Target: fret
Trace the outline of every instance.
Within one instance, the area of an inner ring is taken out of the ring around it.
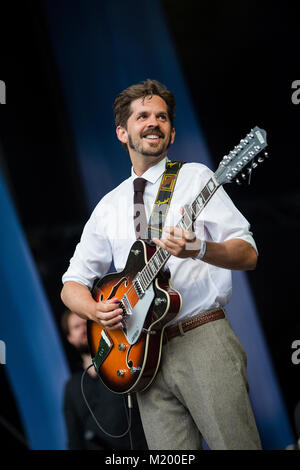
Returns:
[[[150,273],[151,279],[152,281],[155,277],[157,273],[153,266],[153,264],[150,260],[150,264],[149,262],[148,266]]]
[[[199,212],[201,211],[204,205],[204,201],[202,196],[201,193],[200,193],[196,199],[196,202],[199,208]]]
[[[144,268],[148,270],[151,278],[153,277],[153,271],[151,265],[151,261],[149,261],[146,267]]]
[[[156,254],[157,259],[159,263],[160,268],[161,267],[163,262],[161,251],[161,249],[159,249]]]
[[[153,261],[151,258],[148,264],[149,269],[150,268],[152,275],[153,276],[157,275],[156,274],[156,270],[157,271]]]
[[[152,256],[151,260],[153,263],[155,267],[155,272],[154,270],[155,275],[158,273],[161,267],[161,264],[158,258],[157,253],[159,252],[157,252]]]
[[[185,212],[184,213],[185,225],[190,228],[195,220],[196,218],[196,217],[192,209],[192,205],[190,206],[185,206],[184,209]]]
[[[158,272],[158,265],[156,263],[157,261],[155,256],[156,255],[152,256],[151,261],[153,264],[156,272],[157,270]]]
[[[147,284],[144,274],[144,270],[143,269],[140,273],[140,277],[142,282],[143,282],[145,288]]]
[[[183,224],[185,229],[188,230],[190,220],[188,216],[189,215],[184,214],[182,218]]]
[[[199,204],[197,203],[197,199],[195,199],[192,204],[191,206],[191,210],[193,214],[193,218],[196,218],[198,214],[199,208]]]
[[[214,183],[213,179],[210,179],[208,183],[207,182],[207,186],[210,192],[213,193],[216,187],[215,182]]]
[[[205,202],[207,201],[210,195],[209,189],[208,189],[206,185],[201,192],[202,193],[200,193],[203,198]]]
[[[147,264],[143,270],[146,281],[147,284],[151,283],[152,280],[148,269]]]
[[[187,228],[185,224],[184,219],[182,218],[177,225],[178,226],[183,229],[185,229],[183,230],[187,229]]]

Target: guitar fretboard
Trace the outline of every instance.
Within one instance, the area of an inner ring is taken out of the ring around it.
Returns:
[[[179,222],[176,226],[186,230],[191,230],[194,222],[218,188],[220,185],[215,179],[213,175],[191,205],[184,207],[184,214]],[[144,267],[142,271],[139,274],[139,281],[143,290],[146,290],[150,285],[169,258],[171,256],[169,252],[161,248],[159,248]]]

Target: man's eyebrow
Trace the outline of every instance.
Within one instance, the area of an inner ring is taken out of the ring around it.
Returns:
[[[147,115],[151,112],[148,110],[141,110],[136,112],[135,116],[138,117],[145,114]],[[158,111],[154,114],[158,115],[162,115],[167,117],[168,116],[168,112],[163,110],[159,111]]]

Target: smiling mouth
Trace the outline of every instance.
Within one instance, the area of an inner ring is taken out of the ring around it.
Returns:
[[[161,136],[153,134],[151,134],[143,137],[146,139],[152,140],[155,141],[153,140],[158,140],[162,137]]]

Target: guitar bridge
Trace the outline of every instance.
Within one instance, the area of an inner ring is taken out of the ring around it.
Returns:
[[[145,291],[143,287],[140,279],[139,276],[140,273],[139,272],[133,281],[133,285],[137,294],[140,299],[144,296],[145,292]]]
[[[120,307],[123,311],[122,316],[132,315],[133,311],[132,312],[132,307],[127,297],[127,294],[124,294],[122,298],[120,303]]]

